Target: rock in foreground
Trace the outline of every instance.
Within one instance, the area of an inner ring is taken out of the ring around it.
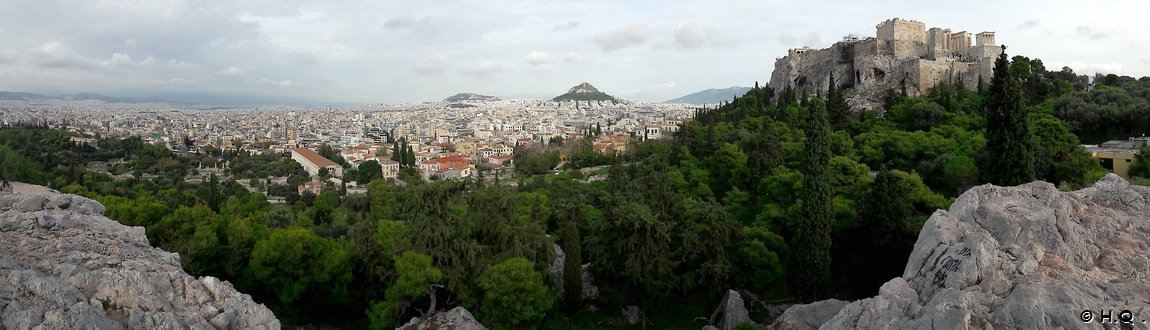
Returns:
[[[0,192],[0,321],[0,328],[15,329],[43,328],[48,329],[278,329],[280,324],[271,311],[234,289],[231,284],[212,277],[195,278],[183,272],[178,255],[149,246],[142,227],[127,227],[103,216],[104,206],[89,199],[73,195],[21,195]]]
[[[1041,329],[1097,329],[1103,313],[1109,313],[1113,322],[1127,309],[1134,320],[1132,324],[1121,324],[1122,328],[1145,329],[1150,317],[1150,188],[1132,185],[1111,173],[1091,187],[1072,192],[1060,192],[1050,183],[1036,182],[1014,187],[980,186],[967,191],[946,211],[937,211],[924,225],[903,275],[884,284],[878,296],[849,303],[822,325],[821,329],[986,329],[1036,328]],[[781,319],[771,326],[777,329],[796,329]],[[1090,323],[1084,322],[1086,309],[1092,313]],[[1119,324],[1106,324],[1112,328],[1119,328]]]
[[[486,330],[488,329],[478,322],[468,310],[462,307],[457,307],[448,311],[438,313],[434,315],[422,318],[413,318],[407,323],[396,329],[398,330]]]

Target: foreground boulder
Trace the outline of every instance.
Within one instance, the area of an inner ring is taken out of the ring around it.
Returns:
[[[397,330],[436,330],[440,329],[447,330],[486,330],[487,328],[480,324],[468,310],[462,307],[456,307],[448,311],[437,313],[433,315],[420,318],[413,318],[407,323],[397,328]]]
[[[212,277],[195,278],[183,272],[178,255],[149,246],[142,227],[127,227],[103,216],[105,208],[97,202],[76,195],[46,194],[22,195],[0,192],[0,328],[15,329],[43,328],[48,329],[279,329],[280,324],[271,311],[233,288],[231,284]]]
[[[1050,183],[1036,182],[1014,187],[978,186],[961,195],[948,211],[937,211],[924,225],[902,276],[885,283],[877,296],[849,303],[822,325],[822,329],[984,329],[989,328],[1098,329],[1104,313],[1114,322],[1128,310],[1133,324],[1106,324],[1111,328],[1146,328],[1150,317],[1150,210],[1150,188],[1131,185],[1116,175],[1110,174],[1091,187],[1072,192],[1060,192]],[[771,328],[794,329],[779,319]]]
[[[733,290],[728,290],[719,305],[709,319],[710,323],[716,325],[716,329],[727,330],[733,330],[740,324],[750,324],[757,327],[757,324],[752,321],[746,308],[744,301],[739,293]]]

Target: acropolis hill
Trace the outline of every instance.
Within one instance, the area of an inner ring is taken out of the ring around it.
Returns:
[[[838,86],[854,88],[854,94],[847,100],[856,109],[876,109],[882,96],[887,90],[904,91],[911,96],[922,95],[930,88],[942,82],[960,84],[969,89],[976,89],[980,78],[988,84],[993,72],[994,60],[1003,50],[995,44],[995,32],[982,32],[974,35],[975,41],[972,47],[970,32],[953,32],[949,29],[934,27],[928,30],[923,22],[894,18],[876,25],[876,36],[860,40],[857,36],[848,36],[826,49],[797,48],[789,50],[787,56],[778,58],[769,85],[777,93],[789,85],[797,89],[808,88],[826,92],[832,72]]]

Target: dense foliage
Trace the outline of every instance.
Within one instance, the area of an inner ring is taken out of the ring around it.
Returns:
[[[398,321],[463,305],[485,324],[503,327],[580,328],[567,322],[602,322],[627,305],[637,305],[655,328],[698,328],[690,319],[707,315],[725,289],[747,290],[762,299],[809,300],[829,296],[850,299],[873,295],[888,278],[899,276],[918,231],[931,212],[948,206],[959,194],[989,177],[985,164],[1002,132],[1033,160],[1029,169],[1036,177],[1069,189],[1090,184],[1105,172],[1078,143],[1080,134],[1109,134],[1090,106],[1101,93],[1134,105],[1147,100],[1147,81],[1105,77],[1096,80],[1094,89],[1070,71],[1046,72],[1039,61],[1016,56],[983,92],[942,84],[922,97],[908,98],[891,92],[885,114],[847,112],[843,92],[836,86],[824,97],[784,85],[779,95],[760,87],[718,108],[703,108],[670,139],[635,142],[620,156],[599,156],[588,138],[517,150],[515,162],[522,180],[493,180],[488,174],[462,181],[419,182],[407,141],[398,143],[393,158],[406,165],[399,184],[378,179],[375,162],[361,165],[355,179],[368,183],[367,194],[344,194],[333,186],[319,195],[294,192],[307,175],[283,155],[222,152],[181,153],[137,139],[101,139],[95,148],[67,143],[74,134],[34,127],[0,128],[0,158],[4,175],[95,198],[108,207],[107,216],[128,225],[145,227],[151,243],[179,254],[188,273],[222,277],[270,306],[287,325],[327,324],[345,327],[392,328]],[[589,180],[579,171],[552,172],[564,154],[566,169],[605,165],[606,180]],[[562,296],[551,271],[557,243],[566,253]],[[1011,129],[992,125],[1009,105]],[[594,285],[600,296],[584,301],[581,288]],[[1133,169],[1134,175],[1150,175],[1144,156]],[[578,269],[587,264],[594,281],[583,282]],[[585,311],[587,303],[597,305],[602,312]]]

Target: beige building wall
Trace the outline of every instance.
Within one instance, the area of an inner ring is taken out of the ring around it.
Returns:
[[[1112,172],[1118,176],[1129,179],[1129,170],[1137,154],[1128,153],[1102,152],[1094,152],[1093,157],[1100,160],[1104,159],[1108,159],[1112,162],[1113,166]]]

